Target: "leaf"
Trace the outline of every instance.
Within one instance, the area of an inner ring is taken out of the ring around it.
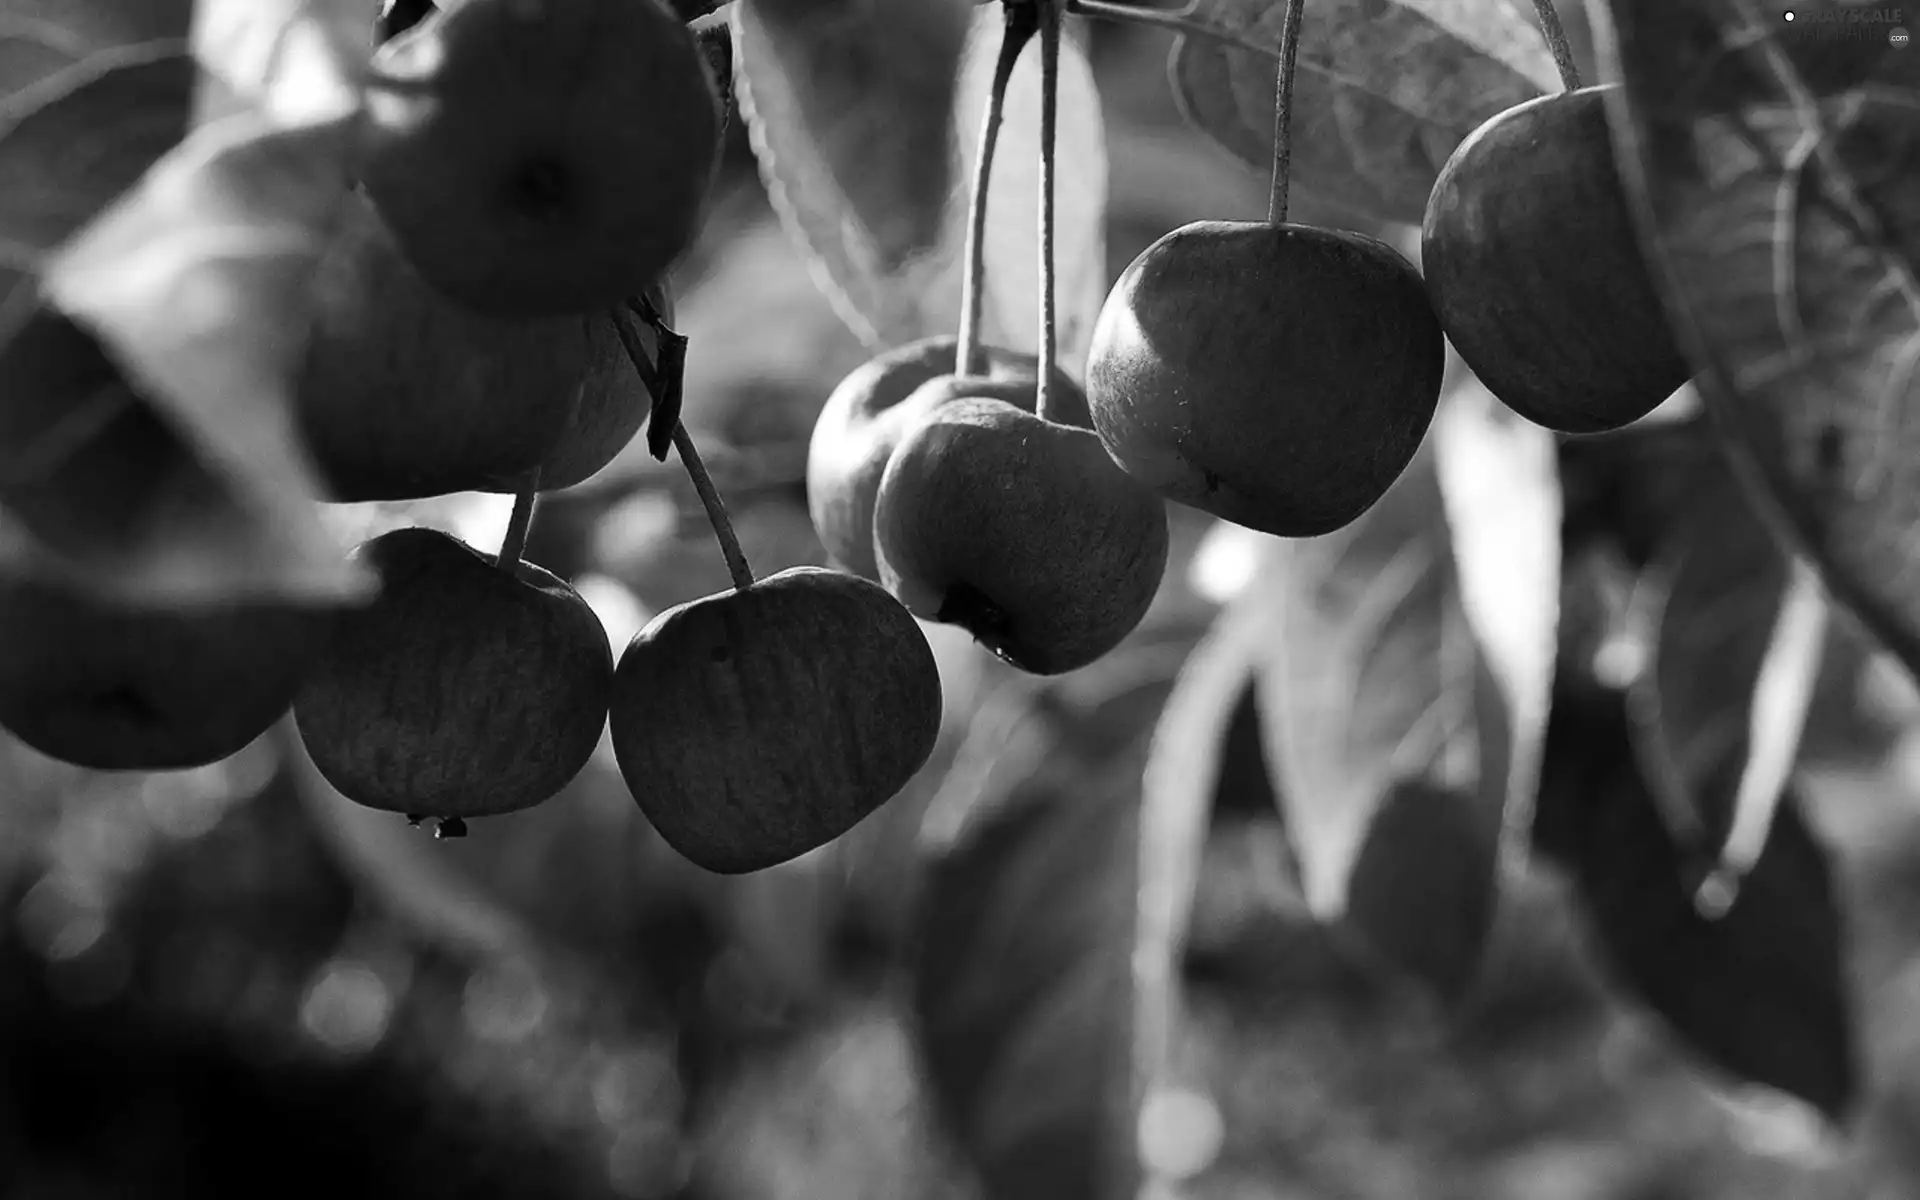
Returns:
[[[1389,842],[1375,852],[1395,864],[1390,871],[1369,871],[1359,883],[1385,892],[1352,902],[1356,865],[1372,838],[1383,806],[1400,789],[1421,784],[1406,796],[1456,792],[1472,800],[1450,811],[1468,821],[1457,836],[1488,848],[1485,861],[1494,862],[1507,806],[1513,742],[1505,701],[1465,616],[1432,453],[1426,448],[1383,499],[1351,526],[1322,538],[1275,545],[1265,576],[1235,603],[1266,605],[1274,622],[1258,678],[1267,754],[1278,776],[1282,808],[1309,907],[1323,922],[1351,918],[1364,936],[1381,915],[1403,904],[1423,909],[1457,905],[1456,916],[1490,910],[1491,877],[1441,895],[1464,882],[1424,846],[1397,838],[1398,822],[1380,829]],[[1483,924],[1477,938],[1454,944],[1469,974],[1485,945]],[[1376,950],[1392,954],[1400,934],[1383,926]],[[1418,954],[1395,964],[1419,972],[1427,958]],[[1450,978],[1426,974],[1424,980],[1447,993]]]
[[[21,284],[37,270],[47,254],[136,181],[152,163],[180,140],[187,129],[197,72],[187,51],[191,0],[114,3],[109,0],[0,0],[0,337],[32,301],[19,295]]]
[[[1106,247],[1106,215],[1109,177],[1106,134],[1098,83],[1080,39],[1069,37],[1061,40],[1056,109],[1055,214],[1056,350],[1063,371],[1082,378],[1094,326],[1110,284]],[[1039,200],[1041,53],[1037,37],[1025,49],[1009,82],[1001,131],[989,186],[989,221],[985,245],[985,339],[1007,348],[1036,354],[1040,339]],[[954,110],[956,142],[963,151],[959,180],[971,179],[1003,22],[997,6],[984,6],[975,13]],[[965,184],[951,207],[956,219],[965,209]],[[964,261],[956,256],[953,287],[957,298]]]
[[[43,288],[54,305],[96,334],[132,387],[216,476],[235,504],[227,534],[183,527],[175,551],[148,562],[155,569],[124,583],[156,602],[190,603],[245,594],[344,597],[362,594],[370,581],[345,561],[317,515],[318,487],[290,419],[289,379],[305,346],[310,276],[347,186],[345,168],[359,106],[358,77],[370,52],[375,10],[372,0],[211,0],[197,9],[192,43],[209,85],[202,95],[202,122],[127,192],[60,248],[46,266]]]
[[[843,319],[870,348],[883,347],[958,328],[967,212],[979,131],[1004,21],[998,6],[972,6],[956,0],[910,0],[878,6],[869,0],[836,0],[827,7],[798,0],[740,0],[734,19],[736,89],[765,183],[786,228],[813,256],[816,276]],[[1079,374],[1108,282],[1105,243],[1107,156],[1097,83],[1079,38],[1062,43],[1055,185],[1059,357],[1064,370]],[[983,333],[996,344],[1030,350],[1038,345],[1038,182],[1039,50],[1029,46],[1010,84],[990,191]]]
[[[1700,372],[1696,386],[1770,518],[1808,552],[1834,595],[1911,669],[1920,668],[1920,546],[1911,533],[1920,504],[1920,471],[1911,452],[1910,415],[1920,403],[1920,88],[1909,49],[1878,38],[1836,39],[1793,33],[1782,18],[1783,0],[1710,0],[1679,6],[1659,0],[1616,0],[1593,8],[1602,71],[1625,87],[1613,111],[1617,154],[1681,345]]]
[[[1291,181],[1305,195],[1371,217],[1419,225],[1439,169],[1466,135],[1501,111],[1560,86],[1544,37],[1514,0],[1315,0],[1304,8],[1291,109]],[[1277,50],[1285,5],[1276,0],[1196,0],[1186,11],[1188,20],[1215,31],[1221,37],[1181,36],[1169,64],[1176,97],[1189,120],[1231,153],[1261,173],[1271,170]]]
[[[1844,1120],[1860,1097],[1858,1037],[1847,982],[1842,916],[1827,855],[1800,814],[1798,797],[1789,793],[1776,817],[1768,843],[1730,910],[1712,919],[1695,906],[1683,855],[1632,752],[1631,725],[1624,694],[1600,685],[1569,661],[1556,691],[1537,826],[1545,850],[1563,863],[1572,879],[1592,947],[1613,983],[1657,1015],[1688,1048],[1721,1072],[1799,1097],[1834,1120]],[[1721,763],[1699,792],[1710,818],[1723,830],[1738,778],[1739,760]]]
[[[997,720],[985,711],[994,748],[962,759],[990,764],[983,776],[956,763],[964,786],[949,790],[929,813],[929,842],[936,852],[919,905],[914,990],[918,1043],[938,1112],[995,1200],[1099,1200],[1137,1195],[1145,1172],[1138,1137],[1141,1106],[1166,1071],[1175,1016],[1177,975],[1208,827],[1226,719],[1247,675],[1252,627],[1245,619],[1219,627],[1189,656],[1176,681],[1168,658],[1141,651],[1093,667],[1099,687],[1076,675],[1073,682],[1041,687]]]
[[[1538,785],[1558,640],[1563,509],[1555,436],[1513,413],[1469,373],[1439,408],[1433,430],[1435,460],[1464,612],[1506,704],[1510,758],[1504,770],[1506,827],[1523,841]]]
[[[969,6],[952,0],[737,0],[732,18],[737,98],[770,196],[790,234],[811,250],[821,283],[843,318],[870,347],[896,344],[957,323],[957,295],[925,293],[947,268],[948,207],[961,179],[948,141],[960,61],[967,38]]]

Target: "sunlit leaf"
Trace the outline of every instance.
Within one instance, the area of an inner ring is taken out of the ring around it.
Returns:
[[[1448,906],[1460,914],[1490,914],[1494,864],[1507,809],[1513,758],[1509,706],[1467,620],[1433,456],[1425,450],[1383,499],[1354,524],[1326,537],[1275,545],[1265,575],[1235,602],[1265,604],[1273,614],[1272,634],[1258,680],[1266,741],[1308,905],[1323,921],[1351,917],[1364,924],[1404,906]],[[1404,798],[1454,792],[1471,800],[1420,817],[1464,821],[1456,836],[1485,848],[1486,873],[1465,879],[1434,854],[1435,839],[1404,839],[1404,819],[1379,827],[1384,841],[1370,852],[1391,869],[1370,869],[1360,882],[1390,892],[1351,904],[1356,864],[1368,847],[1383,807],[1398,791]],[[1424,981],[1449,991],[1470,975],[1484,947],[1485,920],[1444,952],[1400,957],[1397,965],[1417,971],[1436,958],[1466,958],[1461,970]],[[1378,949],[1393,954],[1400,932],[1384,928]],[[1426,927],[1439,937],[1454,927],[1430,921]]]
[[[1292,184],[1306,195],[1370,217],[1419,224],[1438,171],[1458,144],[1482,122],[1507,108],[1559,86],[1546,43],[1523,6],[1511,0],[1315,0],[1305,6],[1292,101]],[[1262,173],[1271,167],[1277,48],[1286,6],[1278,0],[1195,0],[1187,15],[1225,38],[1184,35],[1175,46],[1171,67],[1176,95],[1189,119],[1235,156]]]
[[[1891,26],[1876,9],[1857,37],[1831,38],[1795,31],[1784,18],[1787,0],[1705,0],[1680,6],[1659,0],[1616,0],[1593,6],[1600,60],[1608,76],[1625,85],[1612,110],[1618,155],[1683,348],[1700,371],[1698,387],[1771,519],[1806,548],[1837,599],[1852,609],[1912,670],[1920,664],[1920,546],[1911,533],[1920,514],[1920,469],[1912,452],[1920,393],[1920,84],[1911,47],[1890,43]]]

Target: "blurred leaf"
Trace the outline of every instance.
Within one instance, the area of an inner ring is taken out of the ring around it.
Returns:
[[[1061,40],[1057,91],[1054,254],[1058,359],[1064,371],[1081,378],[1094,326],[1109,286],[1106,239],[1109,174],[1107,138],[1097,80],[1080,39],[1070,35]],[[989,343],[1036,354],[1040,338],[1039,201],[1041,54],[1038,37],[1024,51],[1010,80],[989,190],[989,221],[984,249],[986,306],[983,335]],[[953,134],[962,150],[961,191],[953,199],[954,235],[962,237],[957,219],[962,216],[1004,22],[997,4],[976,10],[955,101]],[[957,244],[950,287],[957,301],[964,265]]]
[[[97,334],[129,381],[219,477],[259,536],[198,538],[198,553],[140,581],[153,601],[181,603],[243,594],[358,595],[369,582],[345,562],[317,516],[317,484],[292,426],[288,380],[306,341],[309,278],[346,185],[345,165],[358,106],[358,78],[370,50],[375,10],[372,0],[279,0],[270,5],[218,0],[197,12],[193,44],[209,79],[219,81],[205,112],[215,113],[61,250],[48,267],[45,286],[55,304]]]
[[[1625,84],[1614,109],[1617,152],[1683,348],[1701,371],[1696,384],[1769,514],[1806,547],[1832,589],[1911,669],[1920,668],[1920,594],[1912,584],[1920,553],[1911,531],[1920,505],[1920,472],[1910,451],[1909,415],[1920,399],[1920,299],[1913,282],[1920,251],[1920,87],[1909,48],[1874,38],[1794,36],[1781,16],[1785,1],[1675,5],[1659,0],[1614,0],[1594,7],[1599,57],[1608,76]]]
[[[1558,640],[1563,504],[1554,434],[1514,414],[1470,373],[1448,394],[1435,417],[1434,454],[1464,613],[1506,704],[1510,756],[1504,770],[1506,828],[1524,835],[1537,790]]]
[[[1179,947],[1184,941],[1211,809],[1225,722],[1245,677],[1255,625],[1243,617],[1217,629],[1190,657],[1174,683],[1170,655],[1142,647],[1050,685],[1015,684],[1016,703],[989,706],[982,714],[984,741],[956,762],[953,783],[929,811],[928,838],[937,856],[923,885],[914,944],[920,949],[914,980],[917,1039],[939,1112],[995,1200],[1093,1200],[1134,1195],[1143,1181],[1137,1122],[1147,1091],[1163,1074],[1170,1053]]]
[[[770,197],[790,233],[812,250],[817,276],[843,318],[870,347],[896,344],[954,324],[956,297],[926,292],[948,270],[948,207],[959,185],[948,136],[970,5],[950,0],[737,0],[732,16],[737,97]]]
[[[1828,857],[1800,814],[1798,798],[1789,793],[1776,816],[1768,843],[1731,909],[1714,920],[1695,906],[1683,850],[1671,834],[1631,748],[1631,725],[1624,694],[1601,686],[1574,662],[1565,662],[1556,689],[1538,823],[1544,844],[1570,873],[1597,958],[1618,987],[1656,1013],[1687,1046],[1722,1072],[1799,1097],[1837,1121],[1845,1118],[1860,1092],[1857,1037],[1847,982],[1842,918]],[[1705,816],[1716,832],[1725,829],[1741,765],[1737,758],[1723,761],[1699,789]]]
[[[1523,8],[1511,0],[1316,0],[1304,9],[1291,114],[1293,186],[1309,197],[1373,217],[1419,225],[1437,174],[1457,145],[1486,119],[1560,85],[1544,39]],[[1238,49],[1217,39],[1183,35],[1175,45],[1170,68],[1176,95],[1189,120],[1249,166],[1264,173],[1271,169],[1277,47],[1286,6],[1277,0],[1195,0],[1187,16],[1246,47]]]
[[[1432,453],[1424,450],[1384,498],[1356,522],[1330,536],[1288,543],[1275,540],[1267,574],[1235,603],[1268,607],[1273,625],[1259,679],[1267,753],[1278,775],[1283,811],[1310,908],[1323,922],[1352,917],[1363,935],[1381,934],[1376,950],[1391,953],[1402,940],[1399,930],[1367,926],[1400,905],[1422,911],[1451,906],[1462,919],[1489,909],[1493,877],[1465,881],[1424,845],[1399,838],[1400,820],[1379,829],[1390,870],[1371,870],[1358,881],[1378,893],[1352,904],[1355,864],[1367,846],[1383,804],[1405,784],[1461,794],[1473,801],[1443,810],[1469,822],[1452,835],[1486,846],[1489,863],[1501,837],[1512,757],[1506,702],[1466,620]],[[1434,956],[1466,955],[1457,973],[1422,978],[1444,992],[1476,966],[1484,946],[1484,923],[1472,939],[1447,938],[1451,948],[1400,959],[1394,965],[1417,971]],[[1435,937],[1446,936],[1453,924],[1427,923]],[[1439,808],[1421,817],[1445,819]]]

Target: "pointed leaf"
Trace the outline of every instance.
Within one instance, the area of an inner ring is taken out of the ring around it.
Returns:
[[[1434,453],[1464,612],[1504,700],[1511,734],[1506,775],[1506,824],[1523,837],[1537,789],[1558,641],[1563,510],[1556,439],[1550,432],[1514,414],[1469,373],[1435,414]]]
[[[204,555],[164,558],[173,567],[138,581],[155,601],[189,602],[243,594],[358,595],[369,582],[343,560],[315,511],[318,488],[290,418],[289,379],[305,346],[309,281],[346,183],[345,166],[359,104],[358,79],[370,50],[376,8],[371,0],[213,0],[197,9],[193,47],[210,83],[202,112],[213,115],[57,253],[46,269],[45,288],[52,302],[95,332],[135,389],[218,476],[248,520],[245,536],[203,543]]]
[[[967,210],[980,126],[1005,22],[999,6],[970,6],[955,0],[911,0],[880,7],[854,0],[837,0],[827,8],[794,0],[742,0],[734,20],[738,88],[763,177],[787,228],[813,255],[817,275],[845,321],[869,346],[881,347],[956,329],[959,320]],[[1062,368],[1078,375],[1106,289],[1105,223],[1107,160],[1099,92],[1081,40],[1070,35],[1061,46],[1055,181],[1058,332]],[[1025,50],[1010,84],[990,189],[983,334],[995,344],[1030,350],[1038,345],[1038,190],[1039,50],[1036,42]]]
[[[1768,843],[1730,910],[1712,919],[1696,906],[1683,855],[1633,754],[1625,696],[1584,676],[1557,685],[1538,825],[1573,879],[1594,952],[1617,986],[1656,1014],[1685,1045],[1719,1071],[1799,1097],[1833,1119],[1843,1119],[1860,1098],[1857,1034],[1847,982],[1843,926],[1832,868],[1790,794],[1777,814]],[[1740,768],[1736,760],[1721,764],[1699,791],[1711,819],[1724,828]]]
[[[1485,862],[1494,862],[1507,807],[1513,743],[1505,701],[1465,617],[1433,456],[1425,449],[1401,479],[1361,520],[1328,537],[1275,545],[1266,575],[1239,602],[1269,605],[1276,625],[1258,675],[1266,748],[1278,778],[1283,811],[1309,905],[1322,920],[1353,917],[1362,932],[1397,905],[1459,905],[1458,915],[1486,911],[1489,880],[1458,890],[1449,867],[1427,863],[1421,846],[1403,844],[1393,826],[1381,827],[1391,871],[1369,871],[1362,881],[1368,889],[1392,889],[1353,906],[1354,869],[1372,836],[1383,805],[1405,784],[1470,797],[1473,802],[1423,816],[1466,815],[1458,836],[1486,847]],[[1400,935],[1385,928],[1377,950],[1392,954]],[[1477,961],[1480,941],[1452,939]],[[1421,973],[1422,955],[1395,964]],[[1450,889],[1443,899],[1425,891],[1428,885]]]
[[[1744,474],[1781,528],[1805,547],[1837,599],[1852,609],[1911,669],[1920,668],[1920,547],[1911,534],[1920,478],[1905,432],[1920,398],[1920,87],[1910,47],[1888,42],[1894,24],[1884,10],[1866,10],[1860,38],[1829,38],[1796,32],[1782,17],[1785,1],[1708,0],[1679,6],[1660,0],[1615,0],[1593,6],[1597,45],[1605,73],[1625,84],[1614,108],[1616,147],[1681,344],[1699,369],[1698,390],[1739,456]]]
[[[929,842],[937,855],[921,896],[916,944],[924,948],[913,979],[918,1042],[939,1113],[996,1200],[1100,1200],[1137,1195],[1144,1170],[1138,1136],[1142,1104],[1165,1072],[1175,1014],[1176,966],[1185,937],[1209,820],[1226,717],[1248,672],[1251,627],[1244,620],[1216,629],[1174,681],[1169,660],[1146,658],[1137,670],[1110,659],[1092,670],[1106,678],[1133,676],[1103,698],[1083,680],[1044,687],[1004,723],[988,768],[929,811]]]
[[[1510,0],[1315,0],[1305,8],[1297,58],[1291,117],[1293,185],[1307,195],[1369,217],[1420,224],[1433,183],[1452,150],[1481,123],[1504,109],[1558,87],[1558,77],[1544,40],[1522,6]],[[1170,63],[1176,96],[1189,120],[1249,166],[1264,173],[1271,168],[1277,46],[1286,6],[1278,0],[1195,0],[1186,15],[1224,37],[1181,36]]]
[[[847,324],[871,347],[896,344],[957,323],[957,293],[927,294],[958,254],[948,246],[949,208],[961,182],[948,139],[971,7],[957,0],[827,0],[736,0],[732,19],[737,97],[770,196],[788,231],[812,252],[819,280]]]

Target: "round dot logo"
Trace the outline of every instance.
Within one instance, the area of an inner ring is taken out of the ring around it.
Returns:
[[[1793,10],[1788,10],[1783,13],[1783,20],[1788,23],[1792,23],[1796,19],[1796,15]]]
[[[1891,46],[1898,48],[1904,48],[1909,44],[1910,38],[1908,30],[1903,27],[1895,27],[1889,32],[1888,39]]]

